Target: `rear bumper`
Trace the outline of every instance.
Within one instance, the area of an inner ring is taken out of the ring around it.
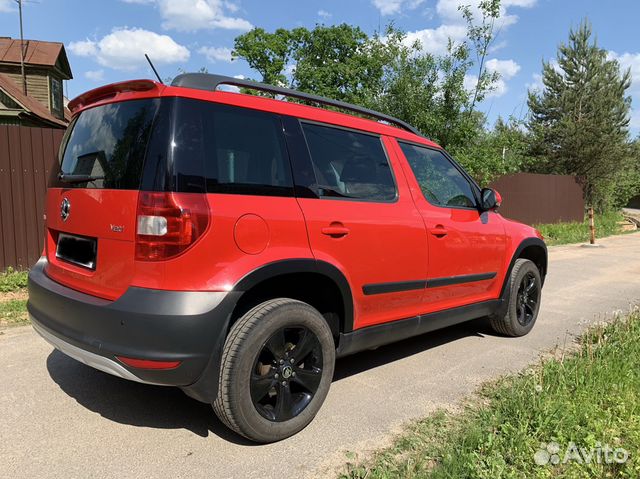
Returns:
[[[217,393],[219,362],[231,314],[239,292],[177,292],[130,287],[117,301],[109,301],[76,291],[50,279],[43,270],[47,259],[42,259],[30,270],[28,310],[35,330],[56,348],[69,356],[95,368],[126,379],[151,384],[179,386],[189,395],[204,402],[211,402]],[[115,356],[161,361],[182,361],[177,368],[159,370],[133,368],[120,362]]]

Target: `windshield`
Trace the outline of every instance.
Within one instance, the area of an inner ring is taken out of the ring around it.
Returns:
[[[88,181],[65,183],[64,187],[74,187],[108,189],[138,189],[140,185],[146,149],[153,123],[159,104],[159,99],[143,99],[103,105],[83,111],[70,126],[61,160],[61,172],[66,178],[80,175],[88,177]]]

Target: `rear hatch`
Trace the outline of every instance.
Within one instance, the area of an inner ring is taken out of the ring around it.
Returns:
[[[45,245],[48,262],[46,272],[53,279],[74,289],[105,298],[114,299],[120,296],[130,284],[135,271],[135,249],[137,205],[148,144],[160,104],[159,98],[145,98],[101,105],[84,110],[73,121],[62,143],[59,176],[53,180],[47,194],[46,216],[47,236]]]

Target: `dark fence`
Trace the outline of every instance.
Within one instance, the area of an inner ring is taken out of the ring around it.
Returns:
[[[503,199],[500,213],[507,218],[513,219],[528,224],[553,223],[575,221],[583,221],[585,208],[582,189],[573,176],[565,175],[547,175],[524,173],[517,173],[499,178],[490,185],[500,193]]]
[[[10,266],[17,268],[28,268],[36,262],[42,251],[44,235],[44,208],[46,189],[50,171],[55,166],[57,151],[65,130],[0,125],[0,271]]]

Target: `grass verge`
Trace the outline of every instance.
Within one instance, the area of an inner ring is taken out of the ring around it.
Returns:
[[[28,316],[26,306],[27,299],[12,299],[10,300],[0,302],[0,327],[9,326],[15,326],[28,323]]]
[[[479,400],[457,413],[439,412],[411,426],[397,439],[392,447],[380,452],[363,464],[348,464],[342,478],[357,479],[408,478],[627,478],[640,478],[640,331],[640,312],[635,312],[627,318],[592,328],[582,337],[579,349],[574,353],[558,355],[518,375],[506,377],[482,389]]]
[[[27,281],[28,271],[16,271],[10,267],[5,271],[0,273],[0,293],[14,292],[23,289],[27,287]]]
[[[581,223],[576,222],[548,224],[540,224],[535,226],[544,236],[547,245],[555,245],[584,242],[589,242],[589,224],[588,219]],[[619,224],[624,219],[623,215],[619,212],[609,212],[601,214],[596,214],[595,218],[596,238],[600,238],[623,233]]]
[[[26,289],[28,272],[22,271],[16,271],[9,267],[6,271],[0,273],[0,328],[10,326],[15,326],[28,323],[28,316],[26,308],[26,303],[27,293]]]

